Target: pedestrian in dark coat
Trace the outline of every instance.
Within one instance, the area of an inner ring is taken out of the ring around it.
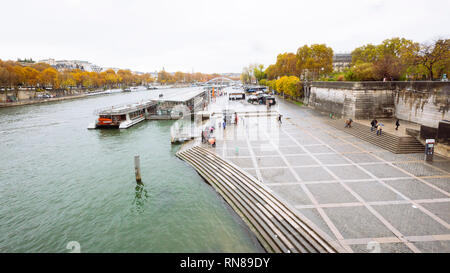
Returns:
[[[399,119],[397,119],[396,124],[395,123],[396,127],[395,130],[398,130],[398,128],[400,125]]]
[[[376,129],[377,125],[377,123],[378,123],[376,119],[373,119],[371,122],[371,132]]]

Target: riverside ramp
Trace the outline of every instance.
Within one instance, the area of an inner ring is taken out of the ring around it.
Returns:
[[[276,197],[272,192],[253,177],[235,165],[225,160],[204,148],[195,146],[178,152],[177,156],[195,168],[204,179],[215,188],[218,193],[225,199],[240,216],[254,233],[267,252],[274,253],[330,253],[345,252],[342,247],[338,245],[323,232],[313,227],[311,222],[302,218],[290,208]]]

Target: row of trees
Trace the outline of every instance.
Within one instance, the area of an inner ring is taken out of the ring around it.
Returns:
[[[302,83],[298,77],[294,76],[283,76],[276,80],[270,80],[262,79],[260,82],[261,85],[265,85],[267,86],[272,90],[278,93],[279,94],[284,94],[293,97],[300,97],[303,95],[302,88]]]
[[[297,49],[296,54],[287,52],[278,55],[275,64],[271,64],[265,70],[263,65],[253,64],[243,69],[241,80],[244,84],[255,83],[266,83],[287,76],[293,76],[303,80],[375,81],[390,80],[433,80],[442,78],[444,74],[449,75],[450,71],[450,39],[441,39],[420,44],[404,38],[393,38],[385,40],[378,45],[368,44],[354,49],[351,54],[352,58],[351,66],[343,72],[333,71],[333,49],[322,44],[305,45]]]
[[[448,74],[450,71],[450,39],[440,39],[433,42],[421,43],[417,43],[407,39],[401,38],[393,38],[385,40],[379,45],[368,44],[357,48],[352,52],[352,66],[345,74],[345,80],[382,80],[386,79],[391,80],[432,80],[442,78],[443,74]]]
[[[299,48],[296,53],[287,53],[279,54],[275,64],[269,65],[265,71],[266,76],[269,80],[276,79],[283,76],[294,76],[305,79],[317,79],[322,75],[331,73],[333,70],[333,51],[331,47],[328,47],[324,44],[314,44],[310,46],[306,45]]]
[[[241,75],[241,80],[245,85],[253,82],[263,85],[267,85],[271,90],[294,97],[298,97],[302,95],[302,83],[300,79],[317,79],[321,76],[333,72],[333,51],[331,47],[328,47],[324,44],[314,44],[310,46],[305,45],[299,48],[296,53],[287,53],[279,54],[275,64],[269,65],[265,70],[263,65],[259,64],[254,64],[244,67],[243,71]]]
[[[13,89],[17,90],[19,87],[50,88],[55,90],[62,89],[76,88],[83,89],[106,88],[114,88],[126,86],[143,85],[147,85],[155,82],[165,84],[204,82],[220,75],[216,74],[190,73],[177,72],[172,74],[162,70],[158,73],[158,79],[156,80],[149,73],[139,74],[134,73],[129,70],[119,70],[116,72],[111,69],[101,72],[89,72],[78,69],[59,71],[47,64],[29,62],[24,65],[24,62],[6,61],[0,60],[0,89]]]
[[[278,93],[288,95],[294,97],[298,97],[302,95],[302,83],[300,79],[317,79],[321,76],[332,72],[333,68],[333,52],[332,48],[328,47],[324,44],[314,44],[310,46],[306,45],[299,48],[296,53],[287,53],[279,54],[275,64],[269,65],[265,70],[263,64],[252,64],[244,68],[241,77],[241,81],[245,84],[255,83],[268,86],[272,90]]]
[[[218,77],[222,76],[218,74],[204,74],[199,72],[195,73],[186,73],[178,71],[173,74],[166,72],[164,69],[158,72],[158,77],[157,81],[161,84],[165,84],[186,83],[190,83],[205,82],[217,77]]]
[[[152,83],[154,80],[149,73],[137,75],[129,70],[118,70],[117,73],[111,69],[99,73],[83,71],[78,69],[59,71],[47,64],[43,63],[31,63],[25,66],[17,62],[11,61],[0,61],[0,86],[3,89],[17,89],[20,87],[48,88],[56,90],[61,89],[66,89],[74,87],[82,89],[87,89],[107,87],[110,88],[123,86],[127,86]]]

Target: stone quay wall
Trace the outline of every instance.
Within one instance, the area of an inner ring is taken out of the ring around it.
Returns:
[[[321,111],[332,113],[339,116],[357,119],[388,118],[391,117],[409,121],[435,128],[437,128],[440,120],[450,120],[450,82],[432,82],[424,81],[422,82],[313,82],[305,85],[305,94],[304,103],[312,107]]]
[[[9,97],[14,97],[18,102],[36,99],[39,94],[50,94],[55,97],[67,96],[80,95],[84,94],[83,90],[73,89],[71,90],[48,90],[44,92],[38,92],[34,90],[10,90],[6,93],[5,91],[0,92],[0,103],[3,103],[7,101],[7,93]]]

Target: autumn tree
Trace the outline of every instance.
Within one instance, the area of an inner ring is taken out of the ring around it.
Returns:
[[[251,67],[244,67],[242,72],[241,75],[240,79],[242,83],[246,84],[250,84],[252,82],[253,76],[253,69],[252,71]]]
[[[253,70],[253,75],[255,76],[256,80],[256,81],[258,84],[261,80],[266,78],[266,74],[264,69],[264,65],[260,64],[257,65],[256,64]]]
[[[154,80],[150,73],[145,73],[141,75],[141,82],[144,84],[149,84],[153,82],[154,82]]]
[[[171,77],[170,73],[166,72],[164,69],[158,72],[158,82],[161,84],[165,84],[169,82],[171,78]]]
[[[313,79],[317,79],[320,75],[332,73],[333,69],[332,62],[333,64],[333,51],[331,47],[328,47],[324,44],[314,44],[310,46],[305,45],[297,50],[296,57],[297,61],[296,65],[297,71],[297,75],[304,75],[304,77],[312,74]]]
[[[273,65],[270,65],[266,68],[265,73],[267,77],[268,80],[272,80],[277,78],[278,73],[276,65],[272,64]]]
[[[64,89],[73,88],[71,87],[76,86],[76,82],[73,76],[73,74],[68,71],[63,71],[63,72],[59,74],[58,80],[59,82],[59,86],[63,88]]]
[[[293,53],[282,53],[284,54],[280,54],[277,56],[277,60],[275,64],[277,73],[277,77],[284,76],[293,76],[298,75],[297,64],[297,59],[295,54]]]
[[[274,81],[275,82],[269,81],[268,83],[272,89],[274,89],[276,92],[280,94],[284,94],[293,97],[298,97],[302,95],[302,84],[299,78],[295,76],[284,76]]]
[[[1,82],[3,87],[4,86],[6,90],[9,88],[13,88],[18,85],[19,80],[15,70],[14,69],[14,63],[12,62],[1,62],[0,77],[0,84]]]
[[[57,88],[58,86],[58,72],[56,69],[49,67],[51,68],[47,68],[41,72],[39,76],[39,80],[42,85],[47,87],[51,86],[53,88]]]
[[[185,74],[183,72],[179,71],[177,71],[176,73],[175,71],[174,78],[175,82],[181,83],[185,81]]]
[[[371,63],[363,62],[365,63],[359,63],[346,72],[345,77],[346,80],[355,81],[372,81],[376,79],[375,71],[374,69],[374,65]]]
[[[128,70],[126,70],[121,69],[117,71],[117,81],[125,85],[126,86],[130,86],[133,82],[133,75],[131,71],[127,69]]]
[[[39,81],[39,71],[32,67],[28,67],[28,66],[23,69],[23,70],[25,77],[25,84],[32,87],[37,85]]]
[[[373,64],[373,72],[371,76],[374,79],[382,79],[399,80],[403,74],[405,70],[405,65],[400,58],[396,58],[392,55],[389,54],[382,57]]]
[[[420,44],[418,51],[414,55],[414,63],[425,68],[427,72],[427,77],[429,80],[433,80],[436,72],[441,76],[445,73],[445,74],[449,74],[450,58],[450,39],[440,39],[432,43],[426,43]]]
[[[351,53],[352,59],[352,64],[355,65],[361,63],[372,63],[378,60],[379,56],[379,52],[376,45],[368,44],[354,49]]]
[[[405,74],[412,62],[414,53],[419,45],[408,39],[395,37],[397,38],[386,39],[379,45],[369,44],[359,47],[352,51],[352,70],[354,70],[354,75],[361,80],[381,80],[384,78],[398,80],[402,78]]]
[[[90,72],[79,69],[67,69],[59,71],[47,64],[26,62],[25,64],[13,61],[4,61],[0,60],[0,87],[7,93],[11,88],[18,92],[20,86],[35,87],[43,87],[55,89],[65,89],[74,87],[81,88],[111,88],[123,85],[136,85],[153,83],[156,80],[148,73],[139,74],[125,69],[118,70],[117,74],[112,68],[102,72]],[[193,81],[203,82],[218,76],[220,74],[203,74],[198,72],[194,74],[178,72],[173,75],[162,70],[159,74],[158,81],[164,84],[169,84],[177,82],[195,82]]]
[[[103,78],[105,83],[108,87],[109,88],[111,88],[117,84],[119,80],[119,77],[113,69],[109,69],[105,71],[100,73],[101,77]]]

